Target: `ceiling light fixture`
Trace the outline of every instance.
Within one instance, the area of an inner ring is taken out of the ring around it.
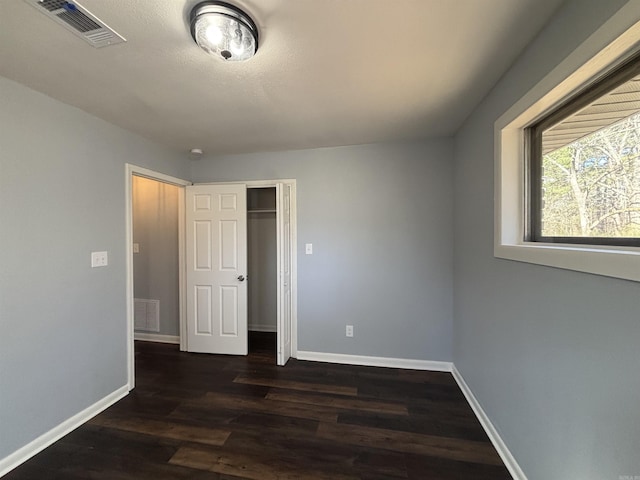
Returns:
[[[199,46],[208,53],[229,61],[241,61],[249,59],[256,53],[258,46],[258,31],[255,23],[248,15],[237,7],[222,1],[204,1],[196,5],[192,10],[190,16],[190,26],[192,37]]]

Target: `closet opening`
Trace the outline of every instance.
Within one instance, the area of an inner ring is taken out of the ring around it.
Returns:
[[[248,348],[251,355],[264,356],[266,361],[276,363],[277,339],[277,284],[278,280],[277,265],[277,229],[276,206],[276,187],[247,187],[247,257],[248,263]]]

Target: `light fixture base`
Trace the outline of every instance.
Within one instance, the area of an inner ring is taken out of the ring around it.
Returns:
[[[192,148],[189,153],[189,157],[194,160],[201,158],[203,155],[203,150],[199,148]]]
[[[218,1],[204,1],[195,5],[190,14],[190,28],[193,39],[200,47],[208,53],[227,61],[241,61],[249,59],[258,51],[258,30],[254,21],[241,9],[229,3]]]

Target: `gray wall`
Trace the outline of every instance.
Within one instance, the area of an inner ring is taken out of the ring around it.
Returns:
[[[133,253],[134,269],[134,297],[142,299],[152,299],[160,301],[159,315],[160,331],[155,333],[174,336],[179,335],[179,308],[178,203],[179,187],[141,177],[133,177],[133,242],[139,244],[139,253]]]
[[[522,96],[625,2],[610,0],[577,0],[568,2],[466,122],[455,139],[455,254],[454,361],[530,480],[577,479],[618,479],[620,475],[640,475],[640,410],[637,405],[640,394],[640,347],[640,284],[585,274],[493,258],[493,125],[497,118]]]
[[[187,163],[180,154],[162,148],[72,107],[68,106],[0,77],[0,449],[0,459],[127,383],[125,297],[125,161],[183,178],[188,176]],[[108,250],[109,266],[90,269],[90,251]]]
[[[276,213],[249,213],[247,218],[248,240],[248,324],[249,330],[277,332],[277,244]]]
[[[206,158],[192,162],[192,181],[203,182],[289,178],[297,179],[298,265],[298,350],[444,361],[451,361],[452,280],[452,139],[444,138],[420,143],[383,144]],[[345,324],[355,325],[355,338],[345,338]],[[313,243],[314,254],[310,256],[304,254],[304,243]]]

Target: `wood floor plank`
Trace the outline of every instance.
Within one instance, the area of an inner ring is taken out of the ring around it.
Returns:
[[[358,382],[358,395],[362,397],[370,397],[382,400],[400,400],[418,403],[426,398],[430,401],[435,400],[445,402],[461,402],[466,404],[466,400],[464,396],[457,385],[453,384],[431,383],[420,383],[406,382],[396,379],[390,379],[386,381]]]
[[[238,411],[265,412],[285,416],[329,422],[336,422],[340,410],[336,408],[318,406],[296,403],[271,400],[264,398],[259,399],[253,398],[245,398],[235,395],[228,395],[209,392],[203,398],[184,404],[193,407],[212,407],[223,408]]]
[[[448,401],[428,399],[416,401],[409,401],[407,404],[410,416],[416,415],[421,416],[445,416],[452,421],[468,422],[476,424],[478,421],[470,406],[466,400],[462,401]]]
[[[403,453],[394,452],[368,448],[355,445],[341,444],[336,448],[335,442],[328,442],[314,435],[293,435],[289,432],[281,431],[274,431],[267,436],[261,435],[257,431],[239,430],[233,432],[225,444],[224,451],[233,451],[249,455],[265,456],[275,458],[289,458],[293,461],[303,461],[304,465],[315,466],[321,466],[326,473],[364,475],[385,474],[391,479],[404,479],[408,476]]]
[[[352,425],[356,425],[408,432],[471,440],[480,441],[489,441],[488,437],[478,421],[472,422],[467,419],[461,420],[455,417],[443,416],[436,411],[431,415],[414,415],[400,416],[377,412],[353,411],[354,412],[341,413],[338,418],[338,423]]]
[[[512,477],[504,465],[493,465],[463,462],[449,459],[408,454],[405,457],[408,474],[410,479],[422,480],[426,479],[433,480],[459,480],[463,479],[484,480],[512,480]]]
[[[313,466],[305,466],[292,462],[288,459],[276,458],[258,458],[254,455],[247,455],[219,450],[204,449],[188,446],[179,449],[170,461],[171,464],[215,472],[234,475],[253,480],[359,480],[358,476],[330,473],[314,470]]]
[[[180,405],[180,401],[166,398],[167,397],[152,395],[147,395],[144,391],[136,389],[112,407],[110,411],[113,413],[117,412],[125,414],[135,414],[139,416],[152,417],[161,417],[168,414],[173,411],[176,407]]]
[[[296,376],[314,376],[323,383],[334,383],[344,385],[354,385],[362,382],[367,383],[373,383],[377,381],[387,382],[392,381],[416,384],[437,384],[458,386],[452,374],[448,372],[439,372],[376,367],[325,363],[320,362],[302,361],[292,359],[287,365],[289,375]]]
[[[96,416],[89,423],[94,425],[145,434],[160,437],[219,446],[224,444],[231,432],[227,430],[222,430],[192,426],[164,421],[149,420],[137,418],[124,418],[101,416]]]
[[[120,461],[139,459],[143,452],[145,461],[157,464],[165,464],[176,451],[175,442],[167,442],[160,438],[146,434],[142,434],[135,432],[108,428],[88,423],[64,437],[61,441],[54,445],[67,450],[74,455],[81,451],[98,452],[103,455],[116,458]],[[60,452],[56,452],[56,456],[61,456]]]
[[[458,386],[452,374],[448,372],[420,371],[422,370],[400,370],[396,378],[404,382],[419,383],[441,384],[445,385]]]
[[[288,416],[275,415],[271,413],[261,413],[245,412],[230,422],[229,427],[234,431],[252,431],[257,432],[263,436],[270,430],[293,437],[300,437],[313,436],[317,430],[319,422],[315,420],[304,419]]]
[[[468,462],[497,465],[502,465],[500,457],[490,443],[473,441],[428,435],[418,434],[368,427],[326,423],[320,423],[318,428],[317,435],[322,438],[340,443],[352,444],[414,454],[439,457]]]
[[[249,375],[240,374],[233,381],[237,383],[274,387],[292,390],[298,390],[314,392],[329,393],[350,396],[356,396],[358,393],[357,388],[349,386],[340,386],[307,382],[303,382],[280,379],[254,377]]]
[[[388,452],[377,450],[371,450],[359,449],[361,450],[354,463],[354,465],[358,470],[362,479],[371,480],[375,478],[392,480],[409,478],[406,464],[405,455],[397,452]]]
[[[382,412],[390,414],[403,415],[408,415],[408,410],[406,405],[396,402],[383,402],[374,400],[344,397],[339,397],[324,395],[302,394],[297,394],[288,392],[272,391],[265,396],[269,400],[332,407],[343,409],[376,412]]]
[[[220,476],[211,472],[206,472],[179,466],[170,465],[168,462],[178,449],[158,442],[156,438],[123,431],[106,429],[95,426],[83,426],[50,447],[33,459],[5,476],[3,480],[127,480],[154,479],[191,480],[220,480]]]
[[[216,384],[210,384],[205,388],[197,392],[199,394],[189,395],[190,385],[176,385],[175,388],[164,388],[158,391],[157,395],[163,398],[168,398],[183,402],[205,397],[208,392],[212,392],[250,398],[264,398],[271,389],[270,387],[256,385],[236,383],[232,382],[235,375],[230,380],[221,380]],[[199,382],[195,378],[193,382]]]

